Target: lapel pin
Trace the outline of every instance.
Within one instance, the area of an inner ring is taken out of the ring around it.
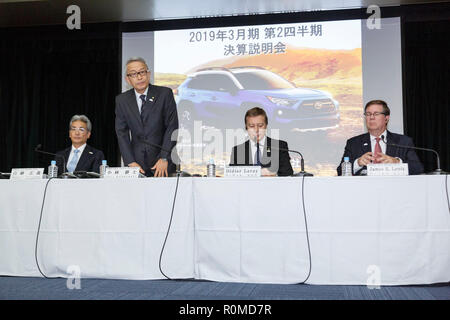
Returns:
[[[148,100],[152,102],[154,101],[154,97],[152,97]]]
[[[89,152],[89,154],[93,154],[93,152]]]
[[[369,143],[364,143],[363,146],[367,146],[368,144]]]

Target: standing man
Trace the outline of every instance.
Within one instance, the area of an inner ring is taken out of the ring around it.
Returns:
[[[62,174],[63,171],[71,172],[78,171],[94,172],[99,173],[99,168],[104,158],[103,152],[87,145],[87,140],[91,137],[92,126],[91,122],[86,115],[74,115],[69,122],[69,137],[72,143],[72,146],[57,152],[57,155],[63,156],[66,162],[67,163],[62,164],[62,157],[58,157],[56,158],[58,169],[58,175]],[[66,166],[66,170],[62,169]]]
[[[261,174],[264,176],[289,176],[293,174],[293,170],[290,161],[287,142],[280,140],[276,140],[266,136],[266,131],[268,123],[267,113],[258,106],[247,111],[244,118],[245,126],[250,139],[242,144],[233,147],[230,162],[230,166],[237,165],[257,165],[261,166]]]
[[[411,175],[423,173],[423,166],[414,150],[410,148],[405,148],[392,146],[389,144],[396,144],[404,146],[414,146],[411,138],[407,136],[390,132],[387,128],[390,116],[390,110],[386,103],[382,100],[372,100],[367,103],[364,110],[365,122],[369,132],[349,139],[346,144],[344,154],[341,160],[341,164],[344,157],[349,157],[350,163],[352,163],[354,175],[359,175],[363,169],[365,169],[367,164],[372,163],[408,163],[409,173]],[[338,175],[341,175],[341,167],[337,166]]]
[[[130,167],[139,167],[141,172],[147,176],[166,177],[171,173],[175,172],[176,168],[170,157],[172,149],[176,146],[176,139],[172,140],[172,133],[178,129],[178,119],[176,105],[172,90],[166,87],[150,85],[150,71],[144,59],[140,58],[130,58],[126,64],[126,82],[134,88],[116,96],[116,112],[115,128],[122,157],[125,164]],[[150,171],[154,169],[154,174]]]

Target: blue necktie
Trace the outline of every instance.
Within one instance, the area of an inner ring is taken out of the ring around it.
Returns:
[[[146,99],[145,101],[146,96],[144,95],[140,95],[140,98],[142,102],[141,106],[141,110],[140,114],[141,116],[141,120],[143,120],[144,104],[145,106]]]
[[[261,166],[260,157],[260,150],[259,143],[255,144],[257,145],[257,150],[255,156],[254,164],[258,166]]]
[[[74,150],[74,155],[70,162],[67,166],[68,173],[69,172],[73,172],[75,169],[77,165],[78,160],[78,156],[79,150],[77,149]]]

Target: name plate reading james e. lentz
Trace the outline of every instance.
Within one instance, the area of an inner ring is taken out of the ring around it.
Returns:
[[[10,179],[16,180],[35,179],[43,179],[44,177],[44,168],[13,168],[11,172]]]
[[[370,176],[407,176],[408,174],[408,164],[406,163],[398,163],[392,164],[388,163],[384,164],[380,163],[381,164],[368,164],[367,167],[367,175]]]
[[[225,166],[224,175],[226,177],[261,177],[261,167],[259,166]]]
[[[107,179],[116,178],[138,178],[139,176],[139,167],[108,167],[105,172],[104,178],[109,178]]]

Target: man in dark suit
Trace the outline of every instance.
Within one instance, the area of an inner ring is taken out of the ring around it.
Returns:
[[[150,85],[150,72],[146,63],[142,58],[128,59],[126,66],[126,82],[134,88],[116,96],[116,112],[115,128],[122,157],[125,165],[132,167],[139,167],[141,172],[146,175],[159,177],[166,176],[176,171],[176,167],[172,161],[171,154],[176,144],[176,137],[171,137],[178,128],[178,119],[175,100],[171,88]],[[154,174],[150,171],[154,169]]]
[[[368,133],[357,136],[347,140],[344,153],[340,163],[342,163],[344,157],[349,157],[350,163],[352,163],[353,171],[353,175],[360,175],[369,163],[408,163],[409,173],[411,175],[423,173],[423,166],[414,150],[410,148],[397,147],[389,144],[395,144],[405,146],[414,146],[411,138],[407,136],[390,132],[387,128],[390,116],[390,110],[386,102],[379,100],[372,100],[367,103],[364,110],[364,114]],[[338,175],[341,175],[341,166],[337,166]]]
[[[250,139],[242,144],[233,147],[230,162],[230,166],[244,165],[248,166],[255,165],[259,165],[262,167],[261,174],[264,176],[289,176],[293,174],[293,170],[290,161],[290,157],[287,151],[288,145],[286,141],[272,139],[266,136],[266,130],[268,123],[268,119],[264,110],[258,107],[256,107],[247,111],[244,118],[245,126]]]
[[[72,146],[57,152],[58,155],[62,155],[65,160],[64,165],[61,157],[57,157],[58,174],[62,174],[64,170],[68,172],[81,171],[94,172],[99,173],[99,168],[104,158],[103,152],[87,145],[86,141],[90,138],[92,127],[90,120],[84,115],[74,115],[71,119],[69,125],[69,136],[72,142]]]

